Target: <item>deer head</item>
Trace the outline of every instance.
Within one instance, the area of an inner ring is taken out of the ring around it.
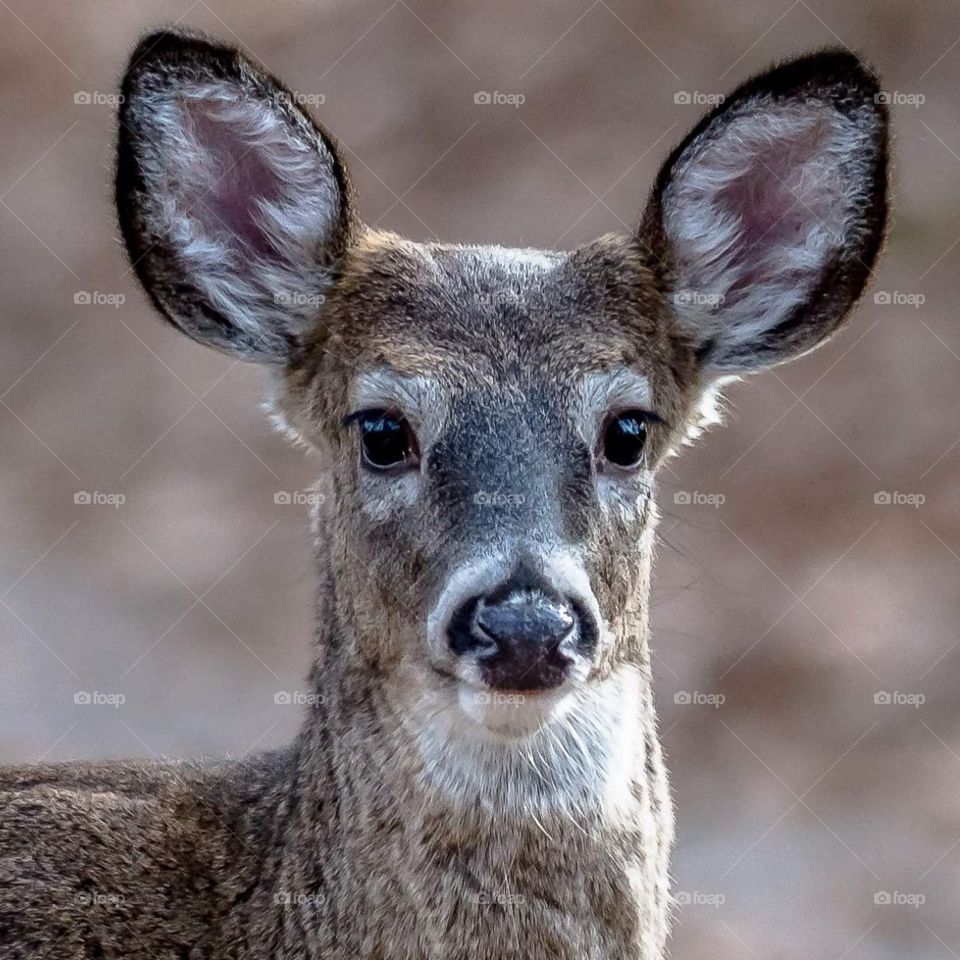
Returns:
[[[270,369],[276,411],[290,433],[320,454],[329,472],[333,503],[322,545],[333,588],[329,600],[339,657],[351,668],[401,686],[410,708],[427,703],[453,727],[508,741],[550,722],[601,685],[647,671],[646,606],[655,520],[654,481],[663,461],[708,419],[722,381],[800,356],[831,337],[864,287],[881,242],[886,213],[887,116],[873,75],[851,54],[828,51],[785,64],[744,84],[698,124],[666,160],[633,235],[604,237],[567,253],[422,243],[367,228],[358,218],[344,161],[335,141],[306,114],[289,91],[239,52],[188,34],[150,36],[136,51],[123,84],[116,197],[123,233],[138,276],[160,312],[190,337]]]

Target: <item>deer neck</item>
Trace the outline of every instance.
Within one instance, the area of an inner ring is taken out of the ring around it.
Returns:
[[[648,670],[631,666],[614,672],[544,735],[510,743],[487,737],[426,697],[412,706],[404,692],[412,682],[402,669],[385,675],[351,665],[342,652],[350,646],[333,617],[326,624],[312,678],[315,701],[298,741],[292,815],[286,820],[283,860],[276,887],[282,895],[326,898],[317,909],[316,938],[309,949],[328,949],[325,930],[338,928],[339,943],[363,951],[369,944],[349,941],[356,916],[412,917],[410,929],[395,919],[378,944],[384,958],[418,955],[424,937],[433,929],[453,960],[486,954],[478,939],[488,935],[498,942],[531,942],[511,956],[599,958],[626,955],[655,959],[665,934],[668,894],[668,853],[673,834],[670,801],[655,726]],[[596,943],[619,943],[616,953],[581,951],[585,938]],[[461,954],[449,946],[459,939],[473,945]]]
[[[414,825],[430,814],[451,821],[465,820],[501,831],[552,828],[561,832],[614,828],[634,817],[640,807],[656,800],[647,794],[660,786],[651,782],[651,769],[660,777],[660,758],[648,663],[611,668],[608,676],[575,693],[557,716],[535,731],[516,738],[482,729],[459,709],[449,690],[439,689],[417,668],[402,664],[386,675],[347,662],[345,651],[350,648],[335,620],[328,620],[311,677],[314,701],[299,740],[299,776],[303,790],[335,797],[341,811],[374,832],[388,807],[404,826],[402,832],[416,834]],[[347,813],[348,802],[357,807]]]

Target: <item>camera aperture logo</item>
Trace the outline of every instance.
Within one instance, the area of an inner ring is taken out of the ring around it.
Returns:
[[[511,106],[515,108],[518,108],[525,103],[525,95],[518,93],[506,93],[498,91],[479,91],[474,93],[473,102],[477,105]]]

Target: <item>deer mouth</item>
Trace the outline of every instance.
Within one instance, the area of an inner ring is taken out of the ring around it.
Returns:
[[[489,732],[508,739],[518,739],[533,734],[557,721],[566,713],[571,697],[568,691],[536,691],[532,694],[489,690],[482,690],[461,686],[458,690],[458,705],[471,721]]]

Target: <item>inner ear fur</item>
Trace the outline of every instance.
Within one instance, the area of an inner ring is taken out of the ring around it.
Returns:
[[[116,201],[121,231],[135,272],[157,309],[192,338],[246,359],[282,361],[295,352],[301,334],[321,316],[325,293],[356,229],[350,182],[336,142],[300,106],[291,91],[238,50],[189,32],[164,31],[147,36],[134,50],[122,83],[116,170]]]
[[[671,154],[659,173],[636,235],[666,291],[674,318],[695,342],[702,366],[717,374],[744,372],[788,360],[816,347],[835,331],[863,290],[882,243],[887,216],[888,118],[877,78],[856,56],[845,51],[825,51],[793,60],[747,81],[699,123]]]

